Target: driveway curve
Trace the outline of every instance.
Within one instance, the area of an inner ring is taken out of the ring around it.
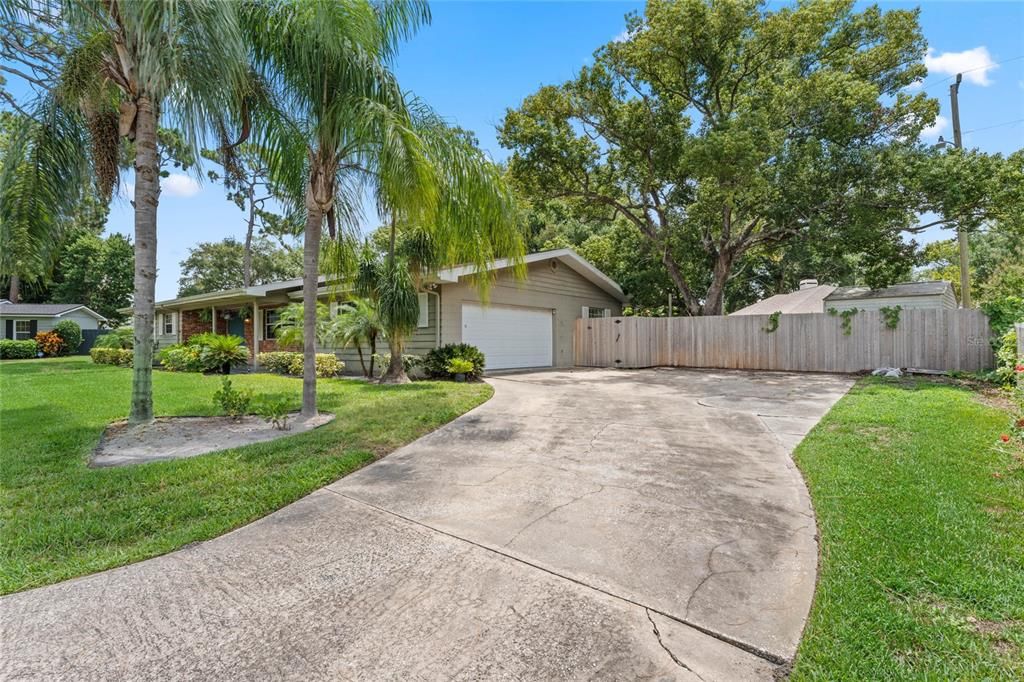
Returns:
[[[767,679],[794,654],[813,595],[817,554],[813,513],[801,478],[790,458],[791,449],[853,382],[849,378],[820,375],[674,370],[577,370],[528,373],[492,378],[496,396],[475,410],[383,459],[267,517],[219,538],[130,566],[3,598],[0,602],[0,677],[7,679],[578,679],[604,678],[722,680]]]

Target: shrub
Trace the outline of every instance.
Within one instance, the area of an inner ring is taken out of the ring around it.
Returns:
[[[45,332],[38,332],[35,337],[35,342],[37,345],[37,350],[46,356],[51,357],[65,354],[65,344],[63,339],[53,331]]]
[[[333,377],[340,373],[344,367],[344,363],[337,358],[334,354],[315,354],[315,368],[316,376],[322,378]],[[294,357],[290,361],[288,367],[288,373],[297,376],[302,376],[303,372],[303,353],[293,353]]]
[[[107,364],[125,367],[130,367],[133,363],[133,350],[129,349],[111,348],[93,348],[90,352],[90,356],[93,362],[97,364]]]
[[[63,354],[72,354],[77,352],[81,345],[83,340],[81,328],[77,323],[71,320],[62,320],[55,325],[53,332],[63,340],[64,346]]]
[[[270,371],[280,373],[288,373],[288,368],[292,358],[297,353],[279,351],[269,352],[260,353],[258,357],[260,365]]]
[[[424,357],[423,366],[427,375],[433,378],[449,378],[451,374],[448,369],[448,364],[452,359],[459,358],[472,362],[474,370],[466,373],[468,378],[477,379],[481,377],[485,368],[485,356],[477,347],[467,344],[449,344],[432,350]]]
[[[418,355],[402,354],[403,369],[409,373],[423,365],[423,357]],[[390,364],[391,358],[391,353],[374,353],[373,357],[376,371],[383,375],[387,370]]]
[[[303,353],[297,352],[276,351],[276,352],[259,353],[259,361],[261,365],[270,371],[297,376],[301,376],[303,369]],[[344,363],[331,353],[317,353],[315,357],[317,376],[323,378],[332,377],[341,373],[345,367]]]
[[[1024,298],[1016,296],[1006,296],[981,303],[981,308],[989,318],[989,324],[995,339],[1002,339],[1008,330],[1012,330],[1015,322],[1024,322]]]
[[[227,415],[233,419],[237,419],[248,412],[252,399],[252,391],[248,389],[240,390],[234,388],[230,379],[223,376],[221,388],[213,395],[214,403]]]
[[[120,327],[98,337],[93,347],[98,348],[132,349],[134,342],[134,333],[132,327]]]
[[[277,430],[289,430],[288,424],[290,401],[286,398],[271,398],[267,397],[260,402],[257,408],[257,412],[268,422],[272,423]]]
[[[447,368],[448,372],[453,375],[467,374],[473,371],[474,365],[472,361],[460,357],[456,357],[449,361]]]
[[[36,357],[38,350],[37,343],[33,340],[15,340],[5,339],[0,341],[0,359],[27,359]]]
[[[167,371],[199,372],[203,370],[198,347],[181,344],[174,344],[159,351],[158,357],[161,364]]]
[[[1017,355],[1017,337],[1015,328],[1012,327],[999,338],[999,344],[996,349],[996,367],[994,373],[994,380],[1004,385],[1010,386],[1017,377],[1016,368],[1020,361]]]

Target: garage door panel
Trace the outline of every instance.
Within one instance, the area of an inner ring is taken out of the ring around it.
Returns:
[[[551,310],[510,306],[493,306],[485,307],[475,304],[462,304],[463,342],[477,346],[485,355],[487,369],[508,369],[530,367],[546,367],[552,365],[553,335],[552,315]]]

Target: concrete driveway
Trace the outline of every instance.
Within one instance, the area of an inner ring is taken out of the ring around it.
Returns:
[[[818,375],[672,370],[585,370],[512,375],[491,379],[497,393],[487,404],[390,456],[247,527],[161,558],[0,599],[0,674],[5,679],[681,679],[770,679],[777,665],[792,658],[812,599],[817,553],[813,513],[801,478],[788,452],[853,382],[847,378]]]

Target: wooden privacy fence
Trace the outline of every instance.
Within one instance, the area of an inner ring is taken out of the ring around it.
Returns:
[[[854,372],[885,367],[897,367],[946,371],[980,371],[995,365],[987,316],[979,310],[902,310],[894,330],[887,327],[881,312],[861,311],[849,318],[849,334],[844,333],[842,317],[825,314],[795,314],[779,316],[777,329],[769,334],[770,315],[655,318],[631,317],[578,319],[576,323],[574,343],[575,361],[577,366],[634,368],[664,366],[827,372]]]

